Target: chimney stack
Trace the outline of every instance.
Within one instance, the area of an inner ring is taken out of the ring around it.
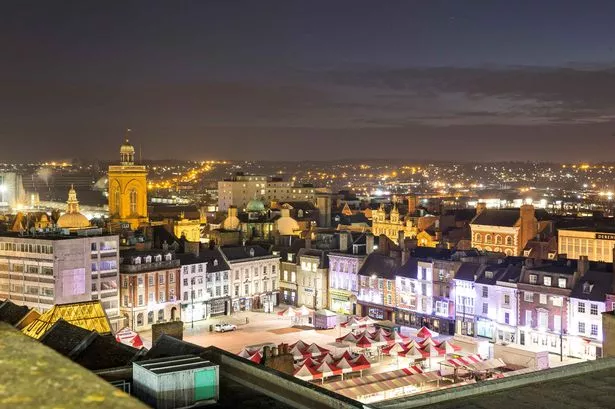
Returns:
[[[389,240],[387,236],[383,234],[381,234],[378,239],[378,250],[379,252],[388,256],[390,252],[388,240]]]
[[[476,207],[476,215],[478,215],[482,213],[482,212],[486,210],[486,203],[481,202],[477,202]]]
[[[403,230],[399,230],[398,233],[398,244],[401,248],[403,246],[404,242],[405,234]]]
[[[580,256],[578,261],[577,268],[578,273],[582,276],[589,270],[589,263],[588,256],[582,255],[584,256]]]
[[[372,253],[374,249],[374,235],[371,233],[366,233],[366,254],[368,255]]]
[[[344,231],[340,231],[339,236],[339,250],[342,252],[347,252],[349,247],[349,236],[350,236],[349,232]]]

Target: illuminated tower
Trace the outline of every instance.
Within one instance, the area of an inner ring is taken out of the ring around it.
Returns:
[[[121,161],[119,165],[110,165],[108,170],[109,206],[109,213],[112,221],[117,222],[130,223],[131,229],[136,229],[141,224],[148,222],[147,205],[147,171],[145,166],[141,165],[135,165],[134,161],[135,151],[134,147],[130,144],[127,137],[120,149],[120,153]]]

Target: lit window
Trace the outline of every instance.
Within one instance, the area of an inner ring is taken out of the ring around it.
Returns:
[[[558,287],[561,288],[566,288],[566,278],[559,278],[558,281]]]
[[[537,282],[537,275],[535,274],[530,274],[529,277],[529,283],[532,284],[536,284]]]
[[[561,307],[563,303],[563,298],[561,297],[552,297],[552,302],[553,306]]]
[[[539,300],[540,304],[547,304],[547,295],[545,294],[540,294],[539,296]]]
[[[547,276],[546,275],[543,279],[543,284],[546,286],[551,286],[552,282],[552,281],[551,277]]]

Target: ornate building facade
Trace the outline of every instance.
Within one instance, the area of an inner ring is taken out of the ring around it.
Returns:
[[[400,231],[403,231],[405,237],[411,238],[415,237],[417,233],[416,228],[413,227],[410,220],[404,220],[401,217],[396,205],[394,205],[387,218],[386,211],[383,204],[378,209],[372,211],[372,232],[374,236],[379,236],[383,234],[396,243],[397,243]]]
[[[108,170],[109,204],[109,212],[112,222],[129,223],[132,229],[136,229],[142,224],[148,222],[147,197],[147,171],[145,166],[135,164],[134,160],[135,150],[127,138],[120,150],[121,161],[120,165],[110,165]]]

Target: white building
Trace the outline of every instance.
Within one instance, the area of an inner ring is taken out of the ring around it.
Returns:
[[[0,298],[8,299],[14,303],[45,311],[49,309],[55,304],[71,303],[94,300],[100,300],[115,330],[119,319],[119,295],[118,291],[119,273],[119,239],[117,235],[103,235],[101,229],[86,229],[70,234],[66,231],[40,232],[33,235],[21,235],[17,233],[5,233],[0,236]]]
[[[249,246],[223,246],[221,250],[231,270],[231,288],[232,312],[263,309],[267,312],[273,312],[273,307],[279,304],[279,257],[268,252],[263,248],[257,245]]]
[[[181,275],[180,290],[182,306],[182,316],[185,322],[206,319],[212,316],[227,315],[231,312],[230,268],[219,249],[199,249],[197,254],[190,253],[177,255],[181,263]]]
[[[602,324],[602,313],[611,309],[606,306],[607,294],[611,292],[611,288],[613,281],[613,273],[609,271],[597,271],[589,270],[579,279],[571,294],[569,308],[570,325],[568,325],[569,355],[586,359],[594,359],[602,356],[603,329]]]
[[[481,307],[476,302],[476,298],[475,281],[482,266],[477,263],[463,262],[455,274],[454,287],[456,321],[455,328],[455,333],[463,335],[476,336],[476,325],[475,308]]]
[[[495,338],[497,343],[518,343],[518,337],[517,331],[518,321],[518,296],[517,283],[520,279],[521,271],[521,266],[509,266],[504,273],[497,277],[496,285],[494,289],[496,293],[497,313],[495,325]]]

